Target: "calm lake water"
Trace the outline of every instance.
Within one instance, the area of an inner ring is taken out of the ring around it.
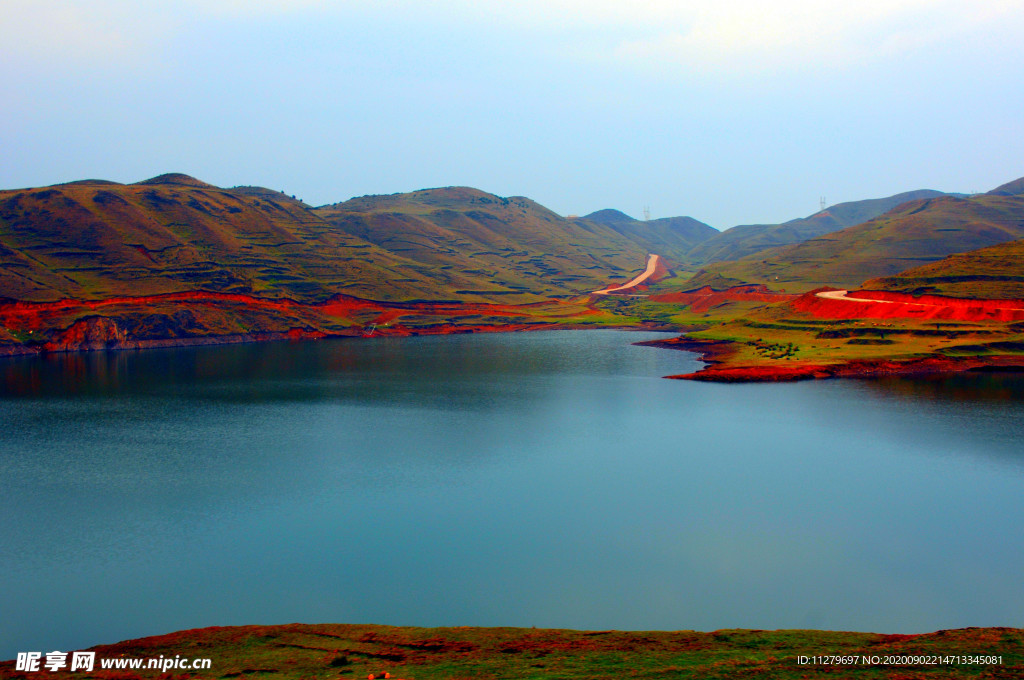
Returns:
[[[659,335],[601,330],[271,344],[87,354],[0,362],[0,659],[25,651],[67,650],[198,626],[320,622],[640,629],[813,628],[909,633],[968,626],[1024,626],[1024,378],[990,375],[940,380],[827,381],[774,385],[718,385],[660,379],[700,367],[691,354],[630,344]]]

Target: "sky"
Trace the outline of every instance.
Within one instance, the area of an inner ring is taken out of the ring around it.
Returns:
[[[830,204],[925,188],[959,192],[987,191],[1024,173],[1024,0],[859,0],[855,3],[824,0],[429,0],[160,0],[5,0],[0,30],[0,189],[41,186],[91,177],[130,183],[167,172],[183,172],[219,186],[262,185],[319,205],[367,195],[464,184],[504,196],[525,195],[564,215],[615,207],[635,217],[688,215],[722,229],[745,223],[773,223],[817,213],[821,196]]]

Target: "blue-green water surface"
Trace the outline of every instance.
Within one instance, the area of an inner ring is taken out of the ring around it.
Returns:
[[[692,354],[630,344],[663,335],[599,330],[247,345],[0,360],[0,659],[25,651],[65,650],[202,626],[315,622],[638,629],[811,628],[909,633],[968,626],[1024,626],[1024,378],[992,375],[937,379],[726,385],[661,379],[700,368]]]

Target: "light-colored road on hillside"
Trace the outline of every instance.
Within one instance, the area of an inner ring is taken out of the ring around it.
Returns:
[[[849,290],[836,290],[832,291],[828,291],[818,292],[815,296],[827,299],[852,301],[853,302],[868,302],[891,303],[894,301],[884,300],[876,300],[868,298],[854,298],[848,297]]]
[[[878,299],[867,297],[848,297],[849,290],[837,290],[833,291],[825,291],[816,293],[817,297],[826,299],[865,303],[895,304],[924,307],[937,308],[954,308],[953,305],[947,305],[934,303],[902,301]],[[985,307],[985,309],[997,311],[1019,311],[1021,307],[1008,306],[1004,307]],[[970,303],[968,299],[958,300],[963,303]],[[992,301],[978,300],[976,302],[983,303]]]
[[[649,254],[647,264],[645,271],[625,284],[596,291],[592,294],[601,295],[607,295],[628,290],[641,284],[653,275],[658,265],[660,257],[655,254]]]

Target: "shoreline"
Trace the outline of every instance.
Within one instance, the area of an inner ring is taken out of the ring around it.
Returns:
[[[755,382],[788,382],[816,379],[865,378],[1001,371],[1024,372],[1024,355],[999,355],[955,357],[935,355],[903,359],[874,359],[850,360],[832,363],[796,362],[786,365],[754,364],[729,365],[729,360],[735,353],[735,341],[680,337],[637,342],[632,344],[693,352],[706,366],[695,372],[662,376],[667,379],[728,383]],[[401,337],[565,330],[615,330],[683,333],[687,330],[628,325],[614,326],[595,326],[586,324],[533,322],[516,324],[480,324],[457,326],[446,324],[411,328],[400,325],[376,329],[368,335],[362,328],[346,332],[327,332],[298,328],[280,331],[173,338],[104,340],[74,344],[0,345],[0,359],[84,352],[141,350],[270,342],[381,337]]]
[[[645,332],[678,333],[675,329],[657,328],[638,326],[600,326],[584,324],[540,322],[536,323],[452,326],[442,325],[412,328],[398,326],[382,329],[378,328],[371,335],[359,330],[346,333],[331,333],[294,328],[284,332],[269,332],[176,338],[129,340],[112,344],[100,344],[80,346],[56,347],[45,345],[0,345],[0,359],[23,357],[42,357],[55,354],[69,354],[93,352],[142,350],[290,341],[390,338],[488,333],[509,333],[569,330],[611,330]]]
[[[285,298],[261,298],[248,295],[194,291],[153,296],[119,297],[97,300],[66,299],[44,302],[0,300],[0,325],[7,337],[0,336],[0,356],[26,356],[83,351],[141,349],[354,337],[434,335],[482,332],[515,332],[539,329],[564,329],[593,327],[585,322],[598,311],[555,299],[519,305],[449,301],[445,300],[389,302],[357,298],[339,294],[321,302],[304,303]],[[601,327],[615,326],[606,319]]]
[[[973,372],[1024,372],[1024,355],[999,355],[955,357],[935,355],[903,359],[856,359],[833,363],[794,362],[790,365],[766,364],[728,365],[728,359],[735,354],[733,341],[696,339],[684,337],[674,339],[647,341],[640,344],[693,352],[700,355],[699,359],[706,364],[701,370],[690,373],[663,376],[668,379],[729,383],[742,382],[789,382],[815,379],[868,378],[902,376],[916,376]]]
[[[0,346],[0,357],[40,356],[88,351],[111,351],[360,337],[397,337],[546,330],[609,329],[687,333],[701,328],[655,324],[618,324],[606,317],[602,323],[585,323],[597,310],[588,305],[562,308],[562,302],[532,303],[521,305],[443,301],[384,302],[339,295],[313,304],[287,299],[266,299],[248,295],[192,291],[162,295],[96,300],[65,299],[46,302],[0,300],[0,321],[10,336]],[[1007,370],[1024,371],[1024,354],[997,352],[965,356],[921,353],[856,359],[828,356],[774,363],[738,358],[738,341],[681,337],[637,343],[697,353],[705,367],[692,373],[663,376],[667,378],[714,382],[783,382],[812,379],[853,378]],[[659,302],[687,303],[704,309],[731,297],[757,302],[787,302],[793,310],[819,318],[871,318],[918,317],[923,308],[929,318],[967,317],[1010,322],[1024,313],[1024,301],[957,300],[931,296],[908,301],[905,295],[886,292],[819,290],[797,296],[770,292],[759,286],[745,286],[719,293],[708,288],[652,297]],[[138,318],[147,314],[164,324],[137,332]],[[657,255],[651,255],[643,279],[661,264]],[[195,315],[214,315],[207,327],[194,325]],[[246,320],[232,326],[231,319]]]

